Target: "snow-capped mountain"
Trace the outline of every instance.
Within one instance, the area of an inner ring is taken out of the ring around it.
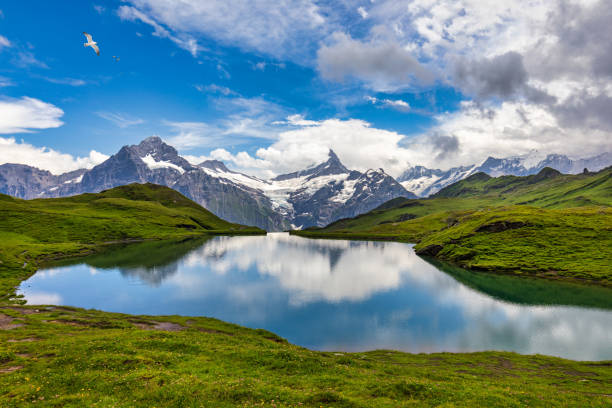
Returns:
[[[475,166],[465,166],[452,168],[445,171],[437,169],[431,169],[421,166],[416,166],[408,169],[397,179],[403,187],[420,197],[426,197],[438,191],[446,186],[454,183],[468,177],[475,172]]]
[[[348,170],[340,161],[334,152],[330,150],[327,161],[305,170],[278,176],[270,180],[264,180],[229,170],[223,163],[216,161],[207,161],[199,165],[207,174],[218,179],[238,184],[261,193],[270,200],[272,210],[289,220],[293,228],[302,228],[315,225],[322,226],[341,218],[350,217],[366,212],[393,198],[400,197],[415,198],[415,195],[407,191],[394,179],[381,169],[368,171],[364,173]]]
[[[489,157],[479,165],[455,167],[448,170],[431,169],[421,166],[410,167],[397,179],[406,189],[415,193],[420,197],[427,197],[443,188],[478,172],[483,172],[495,177],[506,175],[524,176],[536,174],[545,167],[550,167],[567,174],[576,174],[581,172],[586,168],[591,171],[598,171],[612,164],[612,153],[604,153],[588,158],[573,160],[564,155],[554,154],[545,155],[535,151],[521,156],[513,156],[506,158],[499,158]]]
[[[368,171],[364,173],[348,170],[331,150],[327,161],[306,170],[279,176],[271,180],[266,180],[229,170],[221,161],[210,160],[194,166],[180,156],[174,148],[166,144],[158,137],[149,137],[137,145],[125,146],[104,162],[88,170],[79,170],[58,176],[26,165],[8,164],[0,166],[0,192],[23,198],[57,197],[99,191],[117,186],[136,182],[141,183],[150,182],[171,187],[228,221],[257,226],[271,231],[287,229],[293,227],[323,226],[340,218],[351,217],[370,210],[392,198],[401,197],[416,198],[381,169]]]

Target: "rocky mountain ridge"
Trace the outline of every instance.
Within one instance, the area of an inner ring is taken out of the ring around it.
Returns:
[[[413,166],[396,179],[408,190],[420,197],[426,197],[436,193],[442,189],[479,172],[483,172],[493,177],[504,175],[525,176],[537,174],[544,168],[549,167],[565,174],[576,174],[581,172],[586,168],[591,171],[598,171],[612,164],[612,153],[606,152],[592,157],[574,160],[564,155],[556,154],[543,155],[535,151],[526,155],[503,158],[488,157],[481,164],[477,165],[455,167],[448,170],[432,169],[421,166]]]
[[[30,166],[15,164],[0,165],[0,192],[25,199],[69,196],[89,192],[96,192],[131,183],[153,183],[171,187],[200,204],[218,216],[231,222],[256,226],[272,231],[325,225],[340,218],[351,217],[370,210],[390,199],[398,197],[416,198],[382,169],[368,171],[364,173],[348,170],[331,149],[327,161],[311,168],[265,180],[229,170],[221,161],[209,160],[195,166],[182,158],[174,148],[166,144],[158,137],[149,137],[137,145],[125,146],[107,160],[89,170],[83,169],[57,176]]]

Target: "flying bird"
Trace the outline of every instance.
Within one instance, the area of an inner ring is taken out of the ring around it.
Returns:
[[[85,43],[84,44],[85,47],[90,46],[95,51],[98,56],[100,55],[99,47],[98,47],[96,42],[94,41],[93,40],[91,35],[85,32],[83,32],[83,33],[87,39],[87,42]]]

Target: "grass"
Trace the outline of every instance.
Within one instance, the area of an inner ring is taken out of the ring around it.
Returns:
[[[173,249],[196,245],[212,233],[259,233],[263,231],[228,223],[163,187],[133,185],[105,192],[62,199],[23,201],[0,195],[0,290],[6,294],[0,301],[0,407],[46,406],[51,407],[232,407],[236,406],[311,407],[505,406],[564,407],[611,406],[612,362],[580,362],[538,355],[527,356],[505,352],[413,354],[384,350],[356,353],[317,352],[296,346],[265,330],[246,328],[203,317],[159,316],[136,316],[59,306],[24,306],[10,300],[15,284],[35,271],[39,264],[60,258],[69,263],[68,257],[104,251],[111,243],[160,239],[182,240],[196,238],[185,245],[161,246],[155,241],[139,243],[150,250],[152,263],[172,262]],[[448,217],[432,214],[409,221],[407,226],[388,224],[397,230],[380,237],[396,239],[400,230],[407,237],[421,234],[421,240],[428,239],[424,229],[431,227],[447,240]],[[476,225],[473,218],[454,225],[463,238],[470,239],[468,225]],[[104,267],[127,260],[105,256],[89,260]],[[490,284],[484,279],[470,282],[482,288]],[[476,217],[468,211],[456,216]]]
[[[257,228],[226,222],[174,190],[153,184],[132,184],[93,194],[85,194],[71,197],[52,199],[22,200],[0,194],[0,299],[14,296],[14,289],[20,281],[28,277],[43,263],[56,259],[90,254],[103,250],[106,246],[124,242],[136,242],[146,240],[177,239],[215,234],[262,234],[266,232]]]
[[[610,266],[612,238],[612,167],[596,173],[576,175],[563,175],[551,169],[545,169],[537,175],[524,177],[506,176],[495,178],[479,173],[442,190],[432,198],[419,200],[395,199],[366,214],[350,219],[340,220],[324,228],[291,232],[306,237],[357,239],[382,239],[417,243],[414,250],[423,255],[429,255],[471,269],[563,280],[570,280],[612,286],[612,276]]]
[[[526,356],[504,352],[413,354],[382,350],[359,353],[318,352],[295,346],[267,331],[248,329],[213,319],[175,316],[156,317],[125,315],[64,307],[28,307],[6,306],[0,308],[5,325],[20,326],[9,330],[0,330],[0,405],[4,407],[40,406],[61,407],[99,406],[104,407],[229,407],[240,406],[301,407],[505,406],[564,407],[607,406],[611,404],[612,362],[578,362],[538,355]]]

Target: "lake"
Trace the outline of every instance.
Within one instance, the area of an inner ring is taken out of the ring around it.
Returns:
[[[134,314],[208,316],[253,328],[265,328],[301,346],[316,350],[357,351],[388,349],[417,352],[505,350],[528,354],[538,353],[579,360],[612,360],[612,290],[601,288],[468,271],[419,257],[407,243],[309,239],[282,233],[272,233],[265,236],[221,236],[177,242],[150,242],[109,249],[102,254],[55,264],[39,271],[18,288],[29,304],[57,304]]]

